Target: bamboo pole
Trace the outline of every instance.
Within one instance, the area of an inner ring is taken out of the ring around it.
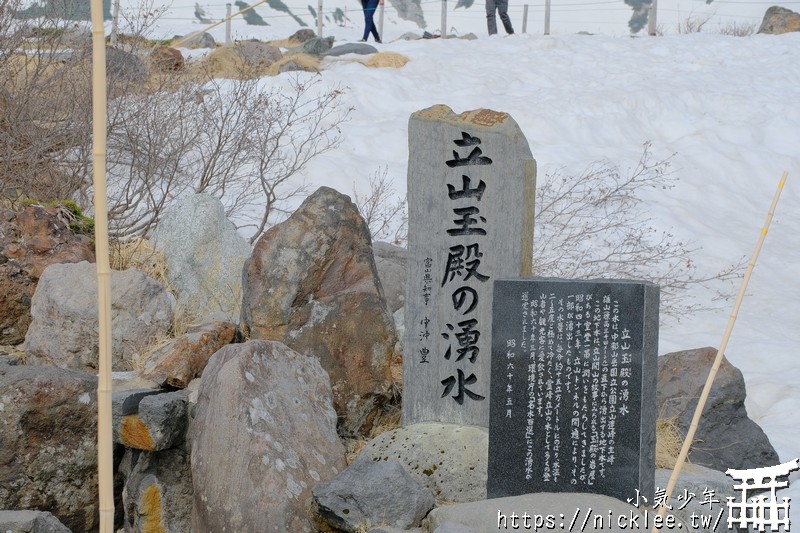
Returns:
[[[268,1],[269,0],[260,0],[260,1],[237,12],[229,16],[224,19],[205,28],[192,33],[179,39],[170,45],[176,49],[189,40],[196,36],[223,24],[229,20],[250,10]]]
[[[110,273],[109,256],[106,187],[106,69],[105,42],[102,0],[92,0],[91,8],[93,47],[92,72],[93,86],[93,174],[95,229],[95,246],[97,265],[99,337],[98,392],[98,468],[100,533],[114,533],[113,466],[111,396],[111,331]]]
[[[666,488],[666,495],[663,505],[659,508],[658,516],[663,518],[678,478],[682,469],[692,443],[703,411],[715,378],[719,368],[740,308],[750,278],[773,217],[775,209],[789,173],[785,171],[782,176],[775,194],[753,254],[747,268],[743,279],[731,314],[719,348],[694,413],[692,421]],[[655,520],[651,533],[659,533]]]

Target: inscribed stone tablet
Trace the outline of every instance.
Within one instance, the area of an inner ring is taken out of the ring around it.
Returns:
[[[654,484],[659,287],[651,283],[616,280],[581,281],[535,278],[519,280],[499,280],[495,282],[492,336],[492,381],[487,494],[492,498],[536,492],[588,492],[608,495],[623,500],[637,497],[636,489],[652,503]]]
[[[456,115],[446,106],[440,105],[412,114],[409,125],[408,200],[409,204],[408,273],[405,314],[406,326],[404,362],[403,423],[438,422],[489,427],[490,326],[493,282],[496,278],[530,275],[533,235],[533,204],[535,185],[535,163],[523,134],[509,114],[488,110],[478,110]]]

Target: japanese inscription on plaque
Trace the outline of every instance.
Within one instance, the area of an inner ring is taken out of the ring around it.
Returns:
[[[495,283],[494,302],[488,492],[490,498],[533,492],[591,492],[609,495],[624,500],[639,492],[651,500],[654,487],[655,422],[658,320],[658,286],[645,282],[595,280],[584,281],[537,278],[522,280],[500,280]]]

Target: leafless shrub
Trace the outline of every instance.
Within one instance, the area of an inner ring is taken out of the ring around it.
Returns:
[[[710,21],[711,17],[709,16],[690,16],[677,24],[677,30],[679,34],[685,34],[698,33],[702,32],[704,26]]]
[[[408,224],[407,203],[406,199],[395,196],[394,188],[388,178],[388,167],[382,167],[369,178],[370,190],[366,196],[360,196],[354,191],[354,198],[357,208],[369,227],[373,241],[389,241],[398,246],[404,246],[407,241]]]
[[[109,200],[109,227],[113,236],[119,238],[147,234],[172,200],[188,194],[205,193],[221,198],[227,215],[241,226],[252,228],[251,243],[269,226],[271,219],[283,212],[283,202],[302,193],[305,186],[287,183],[302,170],[311,158],[336,146],[341,136],[340,126],[350,111],[339,104],[343,91],[339,88],[319,87],[320,79],[296,76],[281,87],[264,88],[257,80],[212,80],[204,84],[190,83],[171,91],[133,94],[110,103],[107,153]]]
[[[84,182],[82,169],[62,164],[61,152],[70,147],[88,144],[91,128],[87,127],[91,112],[89,72],[68,68],[65,64],[65,42],[75,31],[70,23],[58,20],[38,19],[35,26],[30,20],[20,21],[12,18],[12,13],[22,6],[17,0],[0,0],[0,79],[0,198],[12,206],[25,197],[32,197],[45,202],[68,198]]]
[[[695,260],[699,250],[695,245],[679,240],[668,231],[658,231],[653,226],[653,219],[647,213],[641,193],[650,189],[668,189],[673,186],[669,158],[653,162],[648,141],[638,162],[629,175],[622,175],[617,166],[605,161],[592,164],[580,176],[566,176],[557,171],[547,175],[538,185],[536,202],[537,206],[533,262],[535,275],[568,278],[621,278],[650,280],[661,287],[661,315],[679,318],[686,313],[710,306],[688,300],[687,289],[696,285],[708,287],[716,282],[730,281],[738,277],[742,264],[732,265],[719,272],[708,275],[699,272]],[[718,290],[714,293],[719,297],[726,296]]]
[[[758,26],[755,22],[743,22],[741,23],[733,21],[719,27],[718,33],[722,35],[726,35],[738,37],[746,37],[755,34]]]

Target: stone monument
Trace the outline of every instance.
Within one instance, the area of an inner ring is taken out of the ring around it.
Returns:
[[[489,427],[490,330],[493,281],[499,277],[529,276],[531,268],[536,165],[527,142],[516,122],[506,113],[483,109],[456,115],[448,106],[438,105],[412,114],[409,125],[408,198],[409,208],[408,271],[405,313],[406,329],[403,369],[403,424],[436,422]]]
[[[648,282],[617,280],[595,280],[587,281],[533,278],[495,281],[492,338],[491,405],[487,494],[491,498],[538,492],[588,492],[608,495],[623,500],[641,496],[653,502],[655,461],[656,400],[659,286]]]

